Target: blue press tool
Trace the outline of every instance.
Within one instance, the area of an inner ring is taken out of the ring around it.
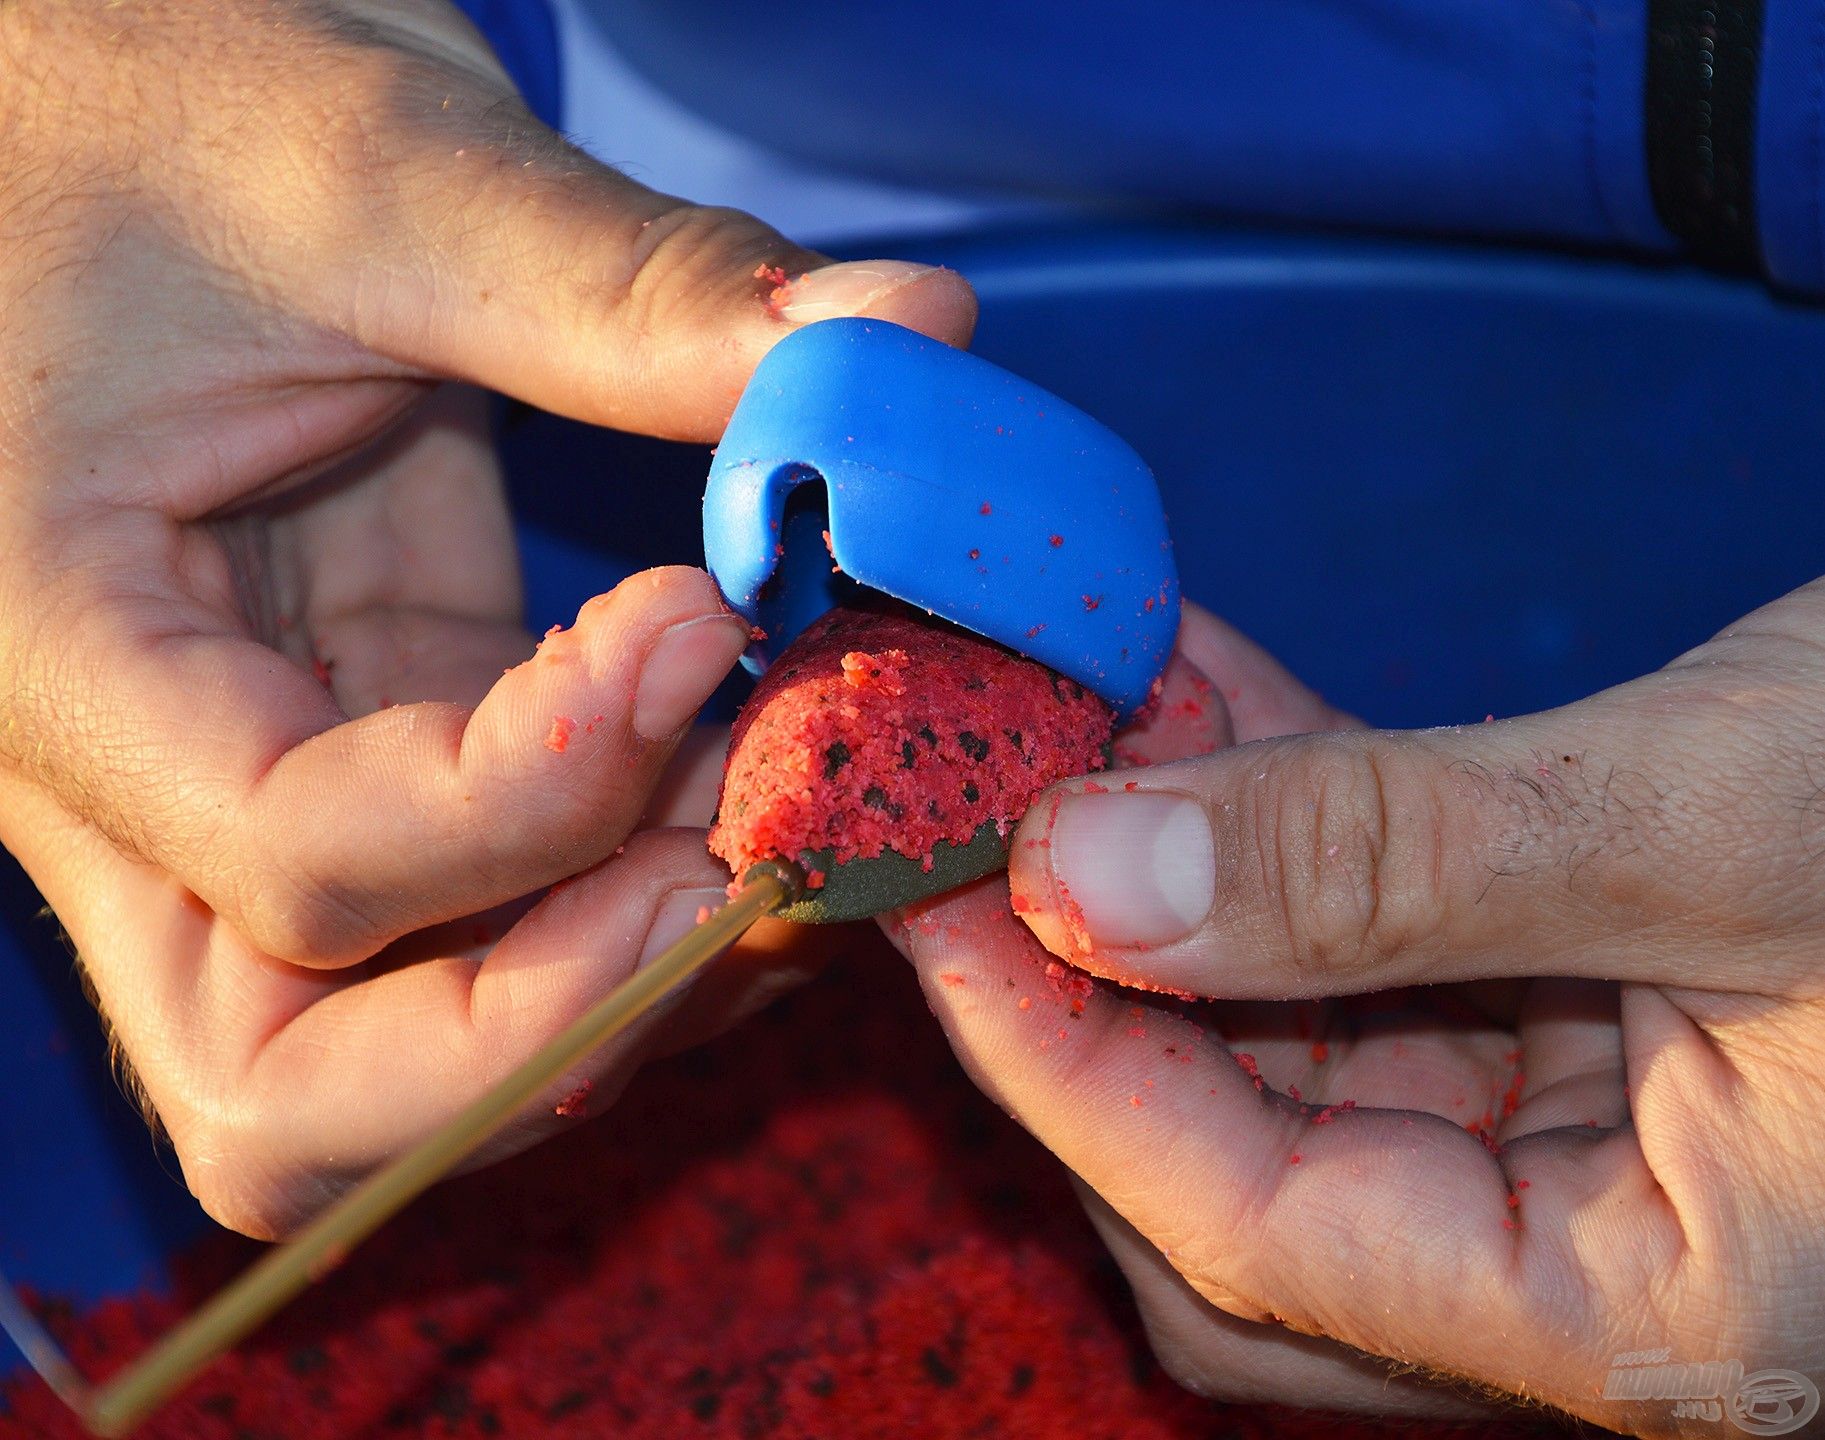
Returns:
[[[1080,409],[986,361],[885,321],[840,318],[807,326],[782,339],[755,369],[716,453],[703,501],[706,563],[730,604],[763,633],[743,661],[756,674],[812,621],[865,588],[897,598],[1033,658],[1101,695],[1124,719],[1145,704],[1171,653],[1180,618],[1179,582],[1160,495],[1152,473],[1131,447]]]

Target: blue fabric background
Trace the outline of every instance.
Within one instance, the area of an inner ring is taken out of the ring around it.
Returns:
[[[1082,0],[925,0],[916,11],[840,0],[803,0],[780,25],[754,17],[734,25],[722,0],[619,0],[599,12],[627,59],[677,99],[725,126],[809,160],[869,175],[923,184],[983,185],[1222,210],[1246,216],[1410,232],[1449,232],[1667,252],[1673,248],[1652,207],[1642,142],[1647,0],[1283,0],[1267,7],[1183,0],[1119,7]],[[1762,247],[1770,276],[1786,286],[1825,291],[1820,153],[1825,147],[1825,2],[1767,0],[1756,163]]]
[[[483,31],[535,114],[547,124],[557,128],[561,121],[561,75],[559,45],[554,18],[548,0],[455,0],[456,5]]]

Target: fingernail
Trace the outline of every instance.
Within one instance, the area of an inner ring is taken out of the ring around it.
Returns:
[[[1181,793],[1145,792],[1071,795],[1065,798],[1050,829],[1047,851],[1057,904],[1081,911],[1081,926],[1096,946],[1163,945],[1182,938],[1202,924],[1215,902],[1216,878],[1215,849],[1207,813],[1198,801]]]
[[[643,738],[654,741],[669,738],[690,720],[727,673],[749,641],[747,625],[725,612],[676,623],[663,632],[649,653],[639,676],[634,708],[634,730]]]
[[[637,968],[644,967],[696,927],[705,910],[714,911],[728,900],[726,890],[721,887],[701,887],[670,892],[658,905],[641,951]]]
[[[859,314],[890,293],[934,272],[934,267],[899,261],[859,261],[839,263],[813,270],[787,284],[775,307],[780,316],[797,324]]]

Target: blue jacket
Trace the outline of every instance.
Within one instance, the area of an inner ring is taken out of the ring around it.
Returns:
[[[924,0],[917,8],[812,0],[764,16],[713,0],[617,0],[612,13],[618,47],[651,78],[708,118],[815,162],[920,184],[1008,188],[1347,226],[1507,237],[1688,255],[1723,268],[1757,270],[1785,288],[1825,291],[1825,0],[1274,0],[1164,0],[1121,7],[1078,0]],[[547,0],[461,0],[483,25],[543,116],[555,114],[558,64]]]

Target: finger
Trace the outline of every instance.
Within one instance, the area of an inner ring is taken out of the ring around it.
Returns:
[[[1294,1330],[1510,1393],[1527,1393],[1589,1414],[1618,1335],[1648,1339],[1669,1322],[1641,1302],[1681,1266],[1681,1225],[1630,1131],[1580,1127],[1539,1132],[1505,1144],[1426,1111],[1299,1105],[1270,1089],[1172,1001],[1144,1000],[1061,968],[1004,914],[996,886],[986,882],[908,918],[896,939],[915,961],[928,999],[969,1073],[1160,1251],[1203,1299],[1234,1315],[1272,1315]]]
[[[1494,1408],[1445,1386],[1401,1371],[1384,1360],[1319,1337],[1300,1334],[1273,1323],[1269,1316],[1247,1319],[1225,1312],[1198,1295],[1160,1251],[1082,1181],[1076,1184],[1088,1215],[1130,1285],[1153,1352],[1167,1373],[1180,1385],[1200,1395],[1230,1403],[1289,1404],[1304,1408],[1374,1415],[1465,1419],[1489,1416]]]
[[[529,657],[535,643],[524,627],[523,589],[486,394],[467,386],[440,385],[382,438],[312,485],[302,504],[282,504],[264,527],[274,558],[267,568],[273,608],[256,633],[308,668],[317,660],[329,671],[329,687],[350,716],[422,699],[477,705],[506,668]]]
[[[183,596],[146,609],[109,594],[77,607],[35,651],[39,657],[82,656],[82,671],[41,674],[29,753],[69,806],[129,850],[181,878],[265,953],[303,965],[347,964],[424,925],[486,908],[574,873],[606,856],[633,828],[680,735],[748,641],[706,574],[677,566],[641,574],[584,606],[573,629],[549,635],[534,658],[507,671],[477,706],[426,703],[396,706],[350,721],[321,682],[245,636],[220,631],[206,615],[195,629],[173,627],[166,614],[186,615]],[[102,590],[111,582],[99,573],[86,582]]]
[[[1504,1137],[1568,1127],[1608,1128],[1627,1124],[1629,1087],[1620,1014],[1620,986],[1583,980],[1542,980],[1530,985],[1517,1029],[1516,1070],[1496,1106]]]
[[[263,244],[249,260],[261,283],[289,306],[418,371],[465,378],[576,418],[676,438],[715,439],[759,356],[789,330],[818,319],[859,314],[903,323],[957,344],[968,341],[976,306],[968,285],[952,272],[891,260],[835,263],[791,244],[753,217],[659,194],[589,157],[531,117],[494,66],[473,61],[475,41],[408,11],[396,19],[378,14],[364,44],[331,32],[313,53],[309,76],[286,96],[299,112],[289,125],[250,128],[203,158],[196,178],[212,198],[204,215],[220,210],[223,194],[259,217]],[[292,56],[271,56],[262,34],[231,37],[256,63],[296,71]]]
[[[679,825],[708,828],[715,814],[730,736],[728,724],[694,726],[681,741],[671,763],[653,793],[642,823],[648,826]]]
[[[1197,604],[1185,602],[1177,652],[1213,681],[1232,718],[1235,738],[1242,742],[1282,735],[1360,728],[1361,722],[1330,705],[1254,641]]]
[[[1137,719],[1113,737],[1112,752],[1118,768],[1131,768],[1209,754],[1235,743],[1230,714],[1215,682],[1185,656],[1182,642],[1169,659],[1155,695]]]
[[[451,956],[429,938],[359,983],[339,987],[267,1036],[229,1012],[217,1014],[248,1046],[240,1102],[252,1117],[244,1133],[222,1137],[241,1155],[269,1152],[269,1165],[352,1178],[421,1137],[502,1078],[593,1003],[689,931],[726,898],[727,871],[709,856],[700,831],[647,831],[630,839],[620,854],[558,888],[526,913],[480,962]],[[565,1077],[507,1134],[476,1157],[477,1165],[516,1151],[590,1108],[599,1113],[612,1099],[662,1018],[685,998],[680,989],[599,1054]]]
[[[1285,998],[1354,993],[1412,983],[1549,975],[1676,981],[1706,988],[1767,981],[1769,953],[1743,942],[1730,950],[1736,965],[1718,968],[1718,933],[1753,942],[1771,817],[1741,799],[1743,781],[1678,758],[1707,754],[1702,733],[1679,734],[1655,679],[1568,710],[1483,726],[1410,733],[1361,731],[1265,740],[1194,761],[1139,770],[1124,794],[1069,781],[1034,805],[1013,842],[1010,871],[1017,907],[1050,950],[1099,973],[1164,989],[1240,998]],[[1765,937],[1780,940],[1778,903]]]
[[[380,1160],[482,1090],[492,1074],[530,1051],[631,971],[634,936],[647,956],[724,897],[727,872],[709,858],[701,830],[645,832],[630,839],[620,855],[532,906],[523,904],[414,935],[371,963],[336,971],[301,969],[253,952],[186,890],[150,866],[126,858],[37,787],[0,772],[0,840],[18,857],[70,936],[116,1048],[123,1079],[172,1138],[193,1188],[214,1217],[234,1229],[266,1238],[282,1233]],[[681,1048],[730,1027],[821,967],[836,936],[765,920],[669,1000],[525,1113],[508,1138],[477,1164],[607,1109],[636,1059]],[[377,1085],[366,1093],[339,1078],[350,1059]]]
[[[731,1029],[785,995],[820,975],[852,939],[852,926],[804,925],[764,917],[721,959],[698,976],[682,1003],[666,1014],[652,1035],[646,1052],[651,1058],[668,1055],[697,1046]],[[704,832],[695,830],[700,843]]]
[[[708,854],[700,831],[647,832],[630,840],[622,855],[555,892],[519,921],[483,960],[469,954],[468,935],[419,935],[372,965],[336,972],[302,970],[258,956],[149,866],[124,860],[78,823],[50,820],[39,832],[63,835],[55,853],[30,840],[28,866],[84,957],[102,1009],[178,1151],[189,1185],[211,1215],[232,1228],[267,1239],[283,1234],[379,1164],[453,1115],[722,900],[728,877]],[[671,1048],[681,1032],[710,1033],[764,997],[771,964],[793,973],[803,964],[774,938],[772,951],[735,958],[738,980],[719,982],[714,965],[553,1087],[473,1163],[485,1164],[605,1109],[649,1048]],[[42,800],[24,807],[48,819]]]

